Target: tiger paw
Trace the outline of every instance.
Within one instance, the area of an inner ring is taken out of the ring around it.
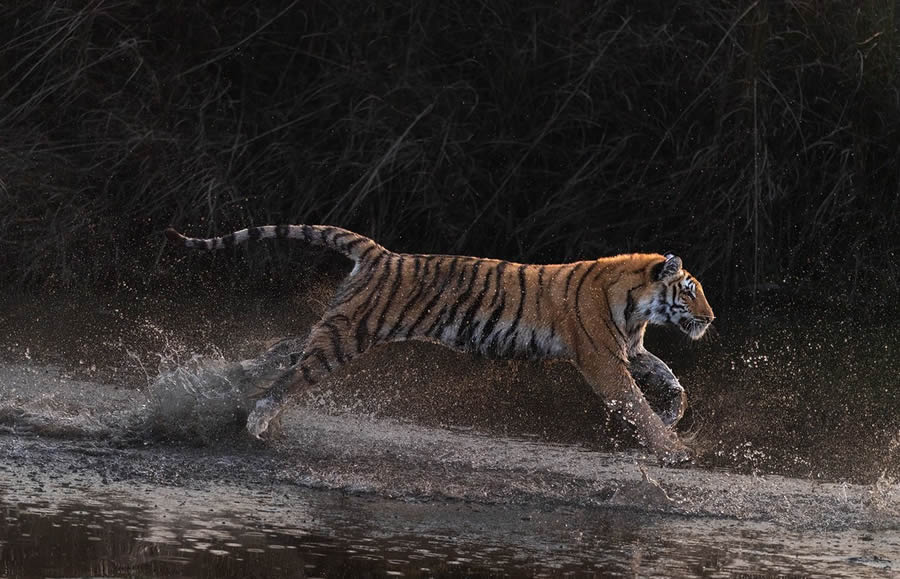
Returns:
[[[647,448],[654,453],[662,464],[667,465],[674,465],[683,464],[692,461],[694,457],[693,451],[679,439],[675,433],[667,429],[662,429],[653,433],[645,439],[643,441]]]
[[[255,408],[250,414],[247,420],[247,430],[254,438],[261,439],[263,433],[267,431],[270,423],[278,414],[280,409],[277,403],[268,399],[262,399],[257,402]]]
[[[666,448],[658,450],[656,453],[661,463],[668,466],[681,465],[693,462],[695,455],[694,451],[680,442],[678,442]]]

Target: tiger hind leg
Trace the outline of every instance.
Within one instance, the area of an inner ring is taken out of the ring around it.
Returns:
[[[228,377],[239,385],[243,391],[250,393],[255,391],[257,394],[266,389],[265,385],[270,383],[286,369],[296,363],[303,349],[305,337],[288,337],[280,340],[258,357],[244,360],[233,364],[227,369]]]
[[[268,429],[270,424],[282,411],[291,398],[304,389],[315,384],[362,352],[349,339],[349,318],[338,313],[331,313],[314,325],[301,351],[296,354],[290,354],[290,344],[285,345],[284,352],[278,351],[273,354],[273,359],[286,356],[292,358],[296,357],[296,361],[276,379],[272,385],[257,402],[247,421],[247,431],[258,439]]]

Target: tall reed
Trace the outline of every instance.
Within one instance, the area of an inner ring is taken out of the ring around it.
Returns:
[[[363,232],[398,250],[466,253],[529,261],[569,260],[625,251],[676,251],[723,296],[773,287],[808,287],[826,278],[845,295],[877,295],[898,289],[900,109],[900,40],[895,3],[889,0],[860,3],[755,2],[565,2],[461,1],[364,4],[346,0],[223,4],[91,0],[81,3],[23,1],[0,5],[0,283],[9,286],[131,284],[168,277],[174,266],[158,232],[171,223],[196,235],[219,233],[252,223],[329,222]],[[215,261],[236,276],[291,270],[301,249],[265,246]]]

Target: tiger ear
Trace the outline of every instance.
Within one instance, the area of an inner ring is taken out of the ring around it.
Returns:
[[[665,261],[661,262],[653,266],[652,276],[655,281],[668,281],[678,274],[682,268],[682,262],[681,258],[672,254],[665,254]]]

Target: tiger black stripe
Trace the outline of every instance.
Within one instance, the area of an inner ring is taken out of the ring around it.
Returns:
[[[418,326],[430,312],[430,308],[427,306],[433,301],[437,301],[433,295],[432,297],[423,309],[422,309],[412,325],[407,329],[406,338],[409,339],[412,335],[414,331]],[[429,290],[437,288],[437,284],[441,274],[441,266],[444,260],[438,260],[435,266],[434,275],[427,287]],[[417,303],[425,293],[425,288],[423,288],[422,294],[415,297]],[[397,328],[398,334],[400,330],[398,320]]]
[[[537,281],[538,289],[535,295],[535,299],[536,317],[540,320],[541,310],[541,304],[544,288],[543,278],[545,271],[545,266],[542,265],[538,267],[538,276]]]
[[[622,353],[614,351],[610,346],[604,343],[603,346],[604,348],[619,364],[627,366],[629,361],[625,358],[624,358]]]
[[[368,320],[374,310],[377,306],[381,297],[381,291],[390,276],[392,271],[391,264],[392,260],[387,258],[385,268],[383,273],[380,277],[372,293],[375,299],[370,302],[365,302],[359,306],[352,316],[354,319],[358,317],[361,311],[365,311],[358,323],[355,334],[358,353],[362,353],[371,344],[367,340],[369,333],[367,329]]]
[[[320,348],[314,348],[308,355],[316,358],[319,363],[325,368],[327,372],[331,372],[332,367],[327,358],[324,354]]]
[[[387,314],[392,305],[394,300],[403,280],[403,269],[404,257],[401,255],[398,260],[397,268],[394,281],[384,307],[379,315],[373,335],[375,337],[379,336],[382,328],[386,319]],[[419,270],[417,266],[416,273]]]
[[[364,243],[368,240],[362,237],[358,237],[343,245],[343,251],[350,253],[354,247],[355,247],[359,244]]]
[[[473,324],[475,316],[481,307],[490,285],[491,274],[498,269],[495,267],[489,269],[485,274],[483,283],[480,291],[473,302],[464,314],[460,324],[460,331],[457,337],[456,343],[457,347],[462,347],[467,343],[473,341],[476,324]]]
[[[604,316],[603,320],[609,331],[611,336],[615,339],[618,346],[624,350],[627,344],[627,340],[612,318],[607,318]],[[612,354],[615,359],[623,363],[627,364],[627,359],[623,358],[623,355],[612,350],[608,345],[604,343],[604,347]],[[607,304],[607,310],[611,316],[612,314],[612,308],[608,298],[604,293],[604,298]]]
[[[436,264],[434,275],[430,282],[426,283],[429,278],[430,266],[435,256],[415,256],[417,260],[424,259],[425,263],[422,269],[422,275],[421,282],[417,284],[412,296],[407,301],[399,312],[396,320],[393,326],[389,331],[386,337],[387,340],[391,340],[400,332],[407,313],[415,304],[419,302],[427,287],[435,283],[440,274],[440,261]]]
[[[636,285],[628,290],[626,294],[626,304],[623,315],[627,326],[630,324],[631,318],[634,312],[635,304],[633,296],[633,292],[641,287],[641,285]]]
[[[502,285],[503,279],[503,272],[505,269],[506,262],[501,262],[498,266],[498,273],[497,286],[491,304],[492,306],[499,294],[499,304],[492,311],[482,330],[479,340],[479,347],[484,350],[486,340],[491,340],[488,345],[488,349],[493,349],[496,341],[493,339],[494,329],[501,317],[506,305],[506,293],[503,289]]]
[[[433,307],[439,302],[454,275],[459,258],[455,257],[450,260],[450,266],[447,274],[443,282],[440,287],[435,289],[434,293],[429,301],[420,313],[413,324],[409,328],[405,337],[410,338],[413,334],[415,330],[424,320],[428,315]]]
[[[262,235],[262,230],[258,227],[252,227],[248,228],[247,232],[249,239],[254,240],[259,240]]]
[[[576,287],[575,296],[575,304],[574,306],[575,316],[580,328],[587,337],[591,345],[595,351],[598,350],[596,342],[593,337],[584,324],[580,306],[580,299],[582,287],[585,280],[597,265],[597,262],[594,262],[581,277]],[[568,288],[569,280],[567,280],[566,288]]]
[[[457,313],[462,304],[466,302],[471,295],[476,279],[477,279],[480,266],[480,261],[476,261],[469,266],[470,274],[470,278],[467,287],[461,294],[450,309],[446,318],[437,331],[440,336],[447,326],[451,326],[456,320]]]
[[[572,279],[575,274],[580,268],[582,264],[579,262],[572,267],[568,274],[566,278],[564,292],[565,299],[567,299]]]
[[[552,294],[554,282],[559,275],[563,268],[558,267],[553,270],[550,276],[549,280],[545,284],[551,293]]]
[[[437,330],[443,331],[445,316],[450,308],[451,307],[445,304],[434,319],[425,334],[427,336],[432,336],[437,337],[441,334]],[[467,272],[469,267],[469,263],[464,263],[460,270],[452,287],[455,290],[461,288],[463,281],[466,277]]]
[[[323,322],[323,326],[327,328],[331,335],[331,345],[338,363],[341,364],[346,361],[341,343],[339,330],[330,322]]]
[[[493,307],[496,303],[502,292],[503,275],[508,262],[502,261],[496,265],[497,277],[497,284],[489,306],[489,307]]]
[[[618,327],[613,320],[604,319],[605,324],[610,332],[619,344],[622,345],[624,344],[623,338],[621,336],[621,332]]]
[[[424,259],[420,256],[411,256],[413,263],[413,274],[412,279],[415,283],[415,287],[421,286],[422,279],[420,275],[422,271]],[[409,295],[412,293],[412,290],[406,293]]]
[[[605,324],[618,344],[622,346],[627,343],[627,339],[612,316],[613,316],[612,306],[606,298],[607,307],[607,311],[610,317],[604,317]]]
[[[345,238],[354,235],[348,231],[339,231],[333,235],[330,241],[330,245],[337,249],[346,250],[346,244],[340,244],[339,241]]]
[[[533,328],[530,332],[530,335],[528,347],[529,352],[532,356],[537,357],[542,353],[539,348],[537,343],[536,336],[536,332]]]
[[[515,345],[516,339],[516,332],[520,322],[526,298],[525,271],[527,267],[526,265],[520,265],[518,268],[518,277],[520,292],[520,298],[516,313],[512,323],[506,332],[503,338],[503,342],[508,344],[511,336],[513,337],[512,344]]]
[[[559,274],[562,270],[562,268],[558,267],[553,270],[550,276],[549,280],[545,284],[548,289],[548,295],[551,296],[547,299],[552,299],[553,293],[554,283]],[[552,339],[555,340],[556,338],[556,321],[555,317],[551,317],[551,323],[550,328]],[[565,300],[565,295],[561,297]]]
[[[597,268],[598,264],[597,262],[593,262],[588,268],[585,272],[580,278],[576,286],[575,295],[575,307],[576,315],[580,317],[580,301],[581,293],[584,283],[586,279],[595,268]]]
[[[392,259],[393,255],[389,255],[383,260],[384,264],[379,276],[374,286],[371,291],[372,298],[365,300],[357,306],[351,317],[358,320],[362,312],[365,312],[366,319],[377,306],[382,296],[381,291],[383,287],[391,277],[392,273]],[[365,284],[359,282],[360,291],[368,290],[370,281],[378,272],[379,266],[373,263],[372,270],[372,274]]]
[[[365,261],[368,257],[368,256],[371,252],[376,250],[376,245],[372,245],[366,249],[359,257],[359,261]]]
[[[610,316],[604,320],[609,324],[611,323],[618,336],[617,340],[621,341],[621,344],[625,345],[628,341],[623,331],[619,326],[616,320],[612,307],[607,294],[605,301],[607,306],[607,312]],[[621,274],[616,280],[613,285],[621,278]]]
[[[441,321],[447,311],[448,307],[447,305],[443,305],[429,327],[424,333],[425,336],[435,337],[433,333],[438,325]]]
[[[334,298],[330,307],[334,308],[350,301],[366,288],[375,276],[378,270],[378,266],[385,258],[387,254],[383,253],[377,256],[374,260],[366,266],[362,274],[358,274],[352,278],[348,278],[349,281]]]

